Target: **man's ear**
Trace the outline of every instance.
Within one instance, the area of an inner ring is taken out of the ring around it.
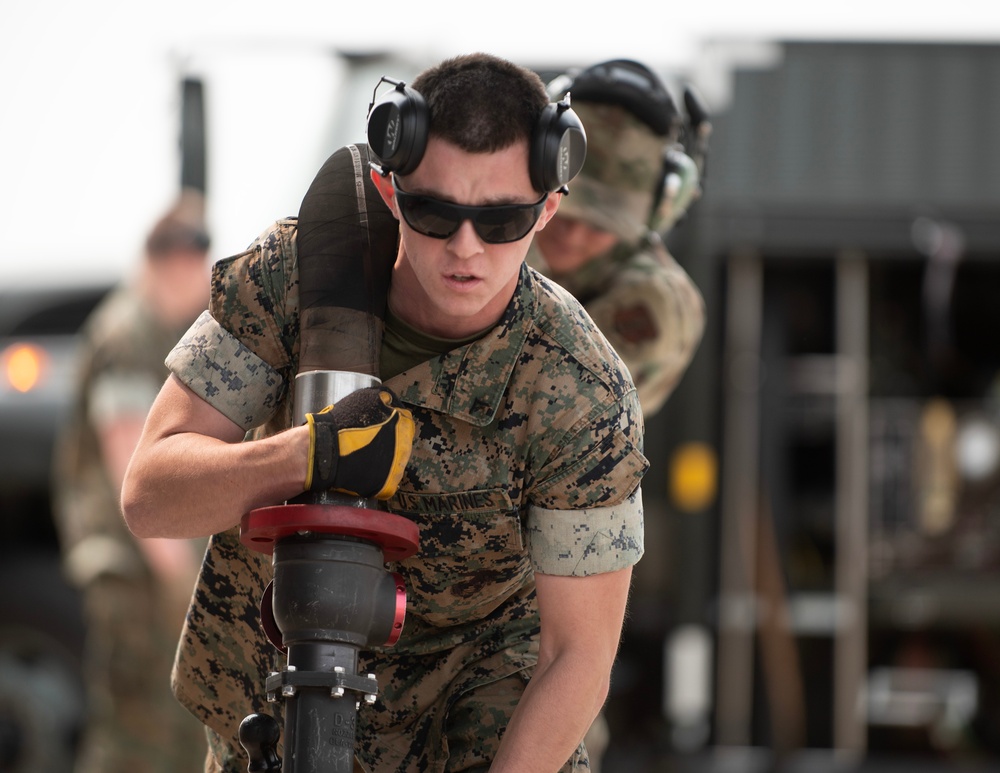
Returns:
[[[399,220],[399,214],[395,204],[394,189],[392,183],[388,175],[384,176],[373,169],[370,172],[371,178],[381,197],[396,219]]]
[[[534,228],[535,232],[542,230],[547,223],[556,213],[562,198],[563,194],[559,192],[551,192],[546,201],[541,215]]]

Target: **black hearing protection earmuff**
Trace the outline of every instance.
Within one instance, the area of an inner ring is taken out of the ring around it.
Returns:
[[[429,122],[428,108],[426,102],[420,93],[406,86],[404,82],[383,77],[375,87],[384,82],[392,83],[396,87],[382,96],[377,104],[373,101],[369,108],[367,127],[367,137],[369,146],[379,161],[379,172],[385,175],[392,171],[403,176],[415,170],[423,156],[426,145]]]
[[[561,101],[546,105],[534,129],[530,147],[529,170],[532,184],[536,190],[549,192],[554,191],[567,192],[567,183],[577,175],[582,168],[586,154],[586,136],[582,123],[570,106],[570,99],[568,93]]]
[[[401,81],[383,77],[375,87],[384,82],[393,84],[395,88],[385,93],[376,103],[374,98],[368,112],[367,139],[372,152],[379,160],[371,165],[383,176],[391,172],[404,176],[415,170],[423,157],[427,142],[430,110],[421,94]],[[570,106],[568,93],[558,102],[551,103],[545,107],[534,129],[529,152],[529,175],[534,188],[543,192],[567,192],[567,185],[581,170],[586,154],[586,135],[582,123]]]
[[[559,94],[570,90],[579,101],[619,105],[641,120],[658,136],[667,136],[676,133],[681,127],[681,115],[672,96],[658,76],[646,66],[633,60],[617,59],[590,66],[575,74],[568,74],[555,79],[547,86],[551,98],[557,98]]]

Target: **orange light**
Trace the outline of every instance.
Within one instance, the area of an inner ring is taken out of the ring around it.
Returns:
[[[2,359],[4,379],[18,392],[26,393],[38,385],[44,373],[47,363],[47,354],[39,347],[25,343],[18,343],[10,346],[4,351]]]
[[[670,462],[670,491],[673,502],[679,509],[689,512],[697,512],[707,507],[714,501],[717,491],[717,459],[714,449],[705,443],[692,442],[680,446],[674,454]]]

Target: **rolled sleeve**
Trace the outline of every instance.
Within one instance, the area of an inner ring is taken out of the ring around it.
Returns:
[[[88,410],[95,424],[104,425],[126,418],[135,417],[144,418],[148,413],[162,384],[162,375],[157,379],[152,374],[126,371],[109,371],[96,376],[92,384],[88,401]]]
[[[624,569],[637,563],[643,554],[643,514],[641,490],[637,487],[628,498],[614,506],[573,510],[554,510],[534,506],[529,509],[526,531],[529,552],[534,570],[540,573],[567,576],[586,576]]]
[[[168,355],[165,362],[173,374],[199,396],[245,430],[264,424],[275,412],[287,386],[284,377],[217,322],[209,312],[205,310]]]

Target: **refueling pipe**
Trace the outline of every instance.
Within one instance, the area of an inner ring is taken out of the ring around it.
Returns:
[[[308,492],[284,504],[252,510],[242,518],[240,540],[247,548],[271,555],[274,574],[261,602],[261,624],[269,640],[287,656],[285,669],[270,673],[264,682],[267,701],[284,705],[283,760],[278,753],[278,722],[268,714],[250,714],[240,725],[240,741],[249,756],[248,772],[349,773],[354,770],[357,710],[378,698],[375,674],[357,674],[359,650],[395,644],[402,632],[406,599],[401,576],[387,571],[384,563],[402,560],[418,551],[418,528],[411,520],[386,512],[379,501],[330,492]],[[300,300],[300,357],[293,404],[294,422],[305,423],[305,414],[318,411],[358,389],[380,384],[378,367],[390,274],[396,253],[397,223],[370,180],[368,147],[349,146],[334,153],[319,171],[300,207],[297,236]]]

